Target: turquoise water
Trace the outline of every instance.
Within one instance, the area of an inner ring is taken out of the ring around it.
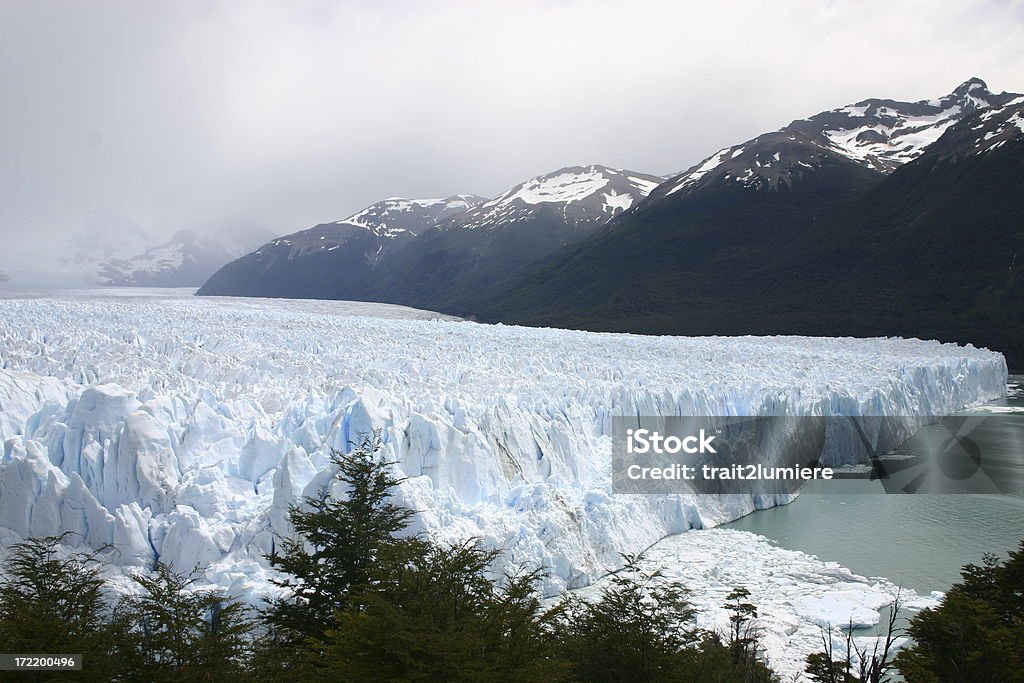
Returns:
[[[979,563],[986,552],[1002,555],[1015,548],[1024,537],[1024,497],[1015,495],[985,494],[941,494],[889,495],[878,493],[856,493],[868,487],[880,487],[879,483],[862,480],[814,481],[805,486],[797,500],[789,505],[757,512],[723,526],[755,532],[771,539],[781,546],[815,555],[823,560],[836,561],[860,575],[883,577],[921,593],[947,589],[960,578],[960,568],[967,563]],[[1024,407],[1023,377],[1015,376],[1011,378],[1011,396],[998,405]],[[1019,434],[991,435],[1005,447],[1008,440],[1019,443]]]

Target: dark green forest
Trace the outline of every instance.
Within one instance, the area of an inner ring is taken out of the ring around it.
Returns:
[[[1019,180],[1024,176],[1024,140],[1017,139],[988,154],[954,159],[927,154],[884,177],[845,161],[832,159],[804,180],[772,191],[753,190],[729,183],[649,201],[613,222],[589,240],[521,270],[498,285],[478,292],[471,300],[429,302],[439,311],[473,316],[483,321],[637,333],[686,335],[795,334],[818,336],[901,336],[973,344],[1003,352],[1012,370],[1024,368],[1024,197]]]

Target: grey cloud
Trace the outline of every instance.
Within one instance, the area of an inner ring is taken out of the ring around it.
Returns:
[[[871,96],[917,99],[941,95],[974,74],[986,79],[994,91],[1024,89],[1024,19],[1020,2],[964,2],[949,6],[893,0],[882,2],[689,3],[669,2],[215,2],[25,2],[9,0],[0,3],[0,233],[9,251],[52,243],[108,217],[158,233],[250,223],[280,234],[342,216],[383,197],[497,193],[528,176],[571,164],[599,163],[657,173],[684,169],[715,150],[821,110]]]

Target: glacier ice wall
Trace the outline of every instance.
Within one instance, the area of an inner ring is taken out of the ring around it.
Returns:
[[[327,454],[379,429],[385,442],[383,456],[396,461],[406,478],[397,496],[418,511],[415,528],[447,539],[477,537],[503,551],[506,562],[548,568],[547,593],[584,585],[619,564],[619,552],[640,550],[666,535],[711,526],[786,500],[768,496],[615,496],[610,493],[611,417],[624,414],[701,415],[806,414],[887,415],[910,432],[929,417],[995,398],[1006,390],[1006,365],[1001,355],[985,350],[920,340],[878,339],[652,337],[499,326],[426,318],[422,312],[335,302],[173,298],[96,299],[83,297],[0,300],[0,524],[7,539],[72,532],[81,544],[114,547],[112,559],[125,567],[150,565],[157,558],[183,569],[204,565],[207,580],[242,595],[269,592],[264,556],[288,530],[287,507],[330,480]],[[859,458],[852,452],[833,454],[836,462]]]

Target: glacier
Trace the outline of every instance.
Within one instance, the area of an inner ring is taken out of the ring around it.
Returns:
[[[987,350],[913,339],[758,337],[658,337],[479,324],[397,306],[343,302],[191,297],[185,292],[105,291],[0,299],[0,543],[5,547],[21,538],[71,532],[77,544],[111,548],[109,560],[122,568],[149,567],[158,559],[181,569],[204,566],[204,581],[253,600],[274,592],[264,557],[289,530],[287,508],[331,480],[328,453],[379,429],[385,457],[406,477],[396,496],[417,511],[413,528],[447,541],[475,537],[500,550],[505,564],[546,567],[545,595],[586,586],[621,565],[620,552],[639,552],[671,534],[707,528],[769,506],[790,502],[791,495],[616,496],[611,494],[611,417],[625,414],[678,415],[834,414],[891,416],[908,431],[936,416],[1004,395],[1008,373],[1002,355]],[[836,462],[859,458],[838,451]],[[897,439],[899,429],[878,439]]]

